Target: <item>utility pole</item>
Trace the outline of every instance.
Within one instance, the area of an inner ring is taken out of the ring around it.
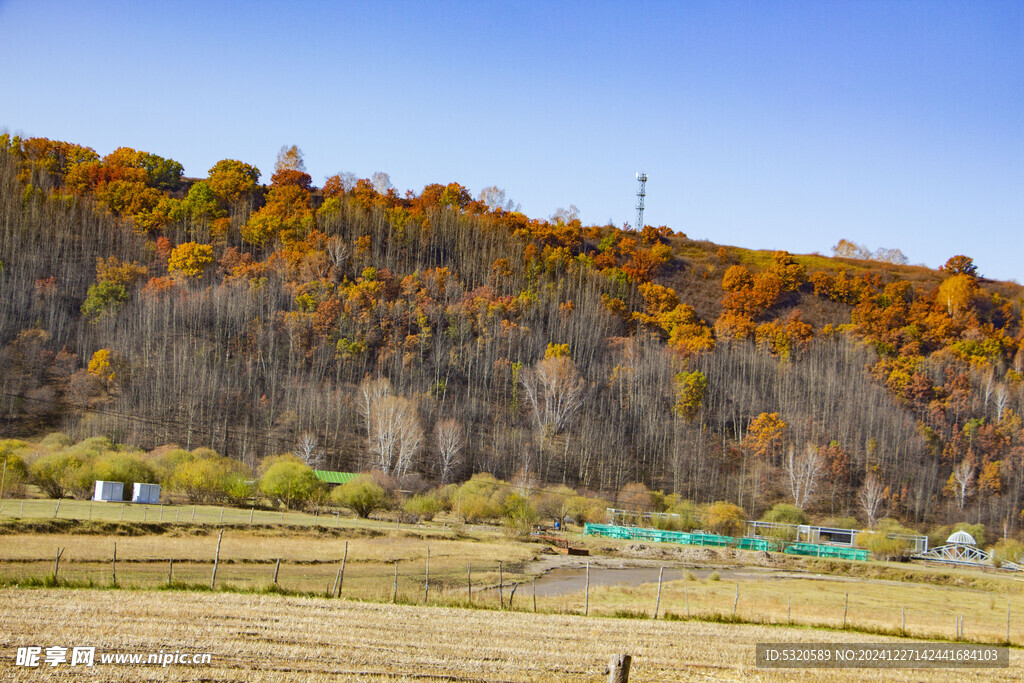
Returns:
[[[644,226],[643,220],[645,191],[645,186],[647,179],[647,175],[643,172],[636,173],[636,178],[639,183],[639,187],[637,193],[637,205],[636,203],[637,219],[635,230],[638,232],[642,231]]]

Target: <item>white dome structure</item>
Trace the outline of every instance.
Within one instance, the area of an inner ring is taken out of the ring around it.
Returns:
[[[977,547],[977,540],[966,531],[959,530],[948,537],[946,544],[912,556],[915,559],[933,561],[942,563],[984,568],[993,567],[993,559],[990,553]],[[1015,571],[1024,571],[1024,566],[1011,562],[1004,561],[999,563],[999,569]]]
[[[947,544],[975,546],[978,544],[972,535],[962,530],[954,533],[947,539]]]

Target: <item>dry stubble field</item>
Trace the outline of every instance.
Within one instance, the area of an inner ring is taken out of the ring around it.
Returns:
[[[880,642],[886,639],[859,634],[776,627],[621,619],[363,603],[356,601],[262,595],[90,590],[25,590],[9,588],[0,590],[0,614],[4,615],[0,675],[11,680],[78,679],[122,681],[171,680],[287,681],[300,680],[601,681],[610,655],[626,651],[635,657],[630,681],[755,680],[1016,680],[1024,678],[1017,651],[1011,653],[1011,668],[978,670],[809,670],[767,671],[754,668],[755,642]],[[212,653],[211,665],[132,666],[98,665],[91,670],[63,665],[46,672],[14,666],[14,652],[19,645],[93,645],[102,651]]]
[[[215,526],[138,524],[102,529],[87,521],[27,527],[20,520],[7,523],[0,535],[0,599],[0,677],[21,680],[88,677],[92,680],[537,680],[598,681],[610,656],[624,651],[636,657],[631,680],[963,680],[1024,679],[1015,649],[1010,670],[914,671],[759,670],[753,667],[755,642],[880,642],[886,638],[856,631],[608,617],[613,614],[652,615],[657,585],[592,587],[587,618],[583,616],[583,590],[538,599],[541,614],[530,614],[525,585],[516,600],[516,612],[462,608],[466,564],[473,564],[474,603],[496,606],[497,560],[505,561],[506,601],[509,583],[566,562],[529,563],[543,548],[509,539],[493,530],[427,527],[398,529],[357,523],[337,529],[236,525],[225,530],[218,583],[256,592],[269,585],[276,558],[282,558],[281,585],[287,590],[326,592],[335,578],[347,541],[349,552],[342,600],[269,594],[146,590],[166,582],[167,558],[174,558],[174,580],[208,585],[217,535]],[[793,623],[840,625],[847,593],[852,627],[894,629],[905,606],[908,632],[952,638],[955,615],[965,614],[967,638],[997,643],[1004,637],[1007,604],[1012,606],[1014,643],[1019,642],[1024,596],[1018,577],[938,568],[802,561],[744,553],[629,544],[582,538],[595,554],[593,565],[699,566],[689,580],[666,582],[660,613],[701,615],[713,619],[734,610],[740,619],[784,625],[791,607]],[[66,665],[43,671],[14,666],[18,646],[97,646],[102,653],[209,652],[214,658],[211,666],[136,667],[105,665],[87,675]],[[60,565],[61,581],[110,586],[113,543],[117,542],[119,590],[17,588],[21,578],[50,575],[57,546],[66,549]],[[400,560],[400,600],[421,602],[427,545],[431,554],[431,606],[391,605],[394,560]],[[722,581],[707,578],[717,563]]]

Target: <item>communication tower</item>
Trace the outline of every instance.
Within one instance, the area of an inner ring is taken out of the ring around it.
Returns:
[[[647,179],[647,175],[643,172],[636,173],[636,178],[639,182],[639,186],[637,194],[637,202],[636,206],[637,214],[637,220],[635,228],[638,232],[643,230],[644,224],[643,219],[645,192],[645,186]]]

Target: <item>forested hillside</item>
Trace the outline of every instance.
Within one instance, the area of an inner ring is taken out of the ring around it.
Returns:
[[[666,227],[583,226],[570,211],[544,221],[519,214],[497,187],[473,195],[458,183],[437,184],[400,196],[383,173],[366,180],[341,173],[315,188],[297,148],[283,149],[267,185],[258,169],[239,160],[220,160],[203,179],[187,179],[174,160],[123,147],[102,158],[92,149],[68,143],[4,136],[0,140],[0,410],[6,435],[60,428],[147,447],[168,443],[208,447],[246,462],[313,442],[328,468],[458,480],[483,470],[508,479],[518,473],[613,494],[633,480],[701,502],[729,499],[755,516],[779,500],[831,514],[896,515],[914,522],[981,521],[1009,531],[1020,527],[1024,474],[1022,291],[1017,284],[985,281],[967,256],[956,255],[939,271],[876,260],[840,244],[844,258],[755,252],[692,240]]]

